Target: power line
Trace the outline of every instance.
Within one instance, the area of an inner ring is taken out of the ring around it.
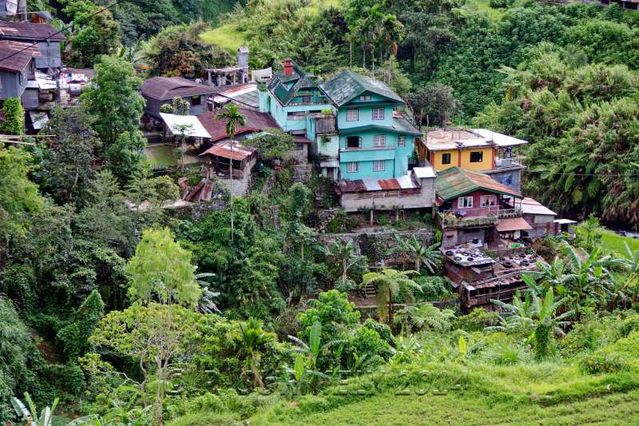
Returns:
[[[555,173],[544,171],[534,171],[526,170],[525,173],[533,173],[538,174],[547,173],[553,176],[569,176],[592,177],[639,177],[639,173],[631,173],[627,174],[615,173]]]
[[[0,59],[0,62],[4,61],[13,57],[38,45],[39,42],[35,42],[29,45],[28,45],[22,49]],[[88,15],[88,18],[90,18],[106,11],[120,3],[123,0],[115,0],[112,4],[104,7],[100,9],[95,12]],[[53,37],[57,35],[62,34],[65,30],[69,30],[73,25],[73,20],[71,23],[63,27],[62,29],[55,32],[47,37],[45,41],[49,41]]]

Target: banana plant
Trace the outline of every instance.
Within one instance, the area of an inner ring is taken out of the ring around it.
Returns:
[[[20,416],[21,420],[25,421],[26,426],[52,426],[53,420],[53,414],[59,403],[59,398],[56,397],[52,405],[44,408],[38,416],[35,404],[29,394],[25,392],[24,397],[28,407],[19,399],[15,397],[11,397],[11,403],[18,416]]]

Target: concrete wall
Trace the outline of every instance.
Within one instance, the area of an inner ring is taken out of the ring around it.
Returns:
[[[555,226],[554,222],[555,216],[547,215],[534,215],[526,214],[523,216],[526,221],[533,229],[526,232],[528,237],[532,239],[536,239],[543,238],[548,235],[555,235]]]
[[[21,101],[24,109],[28,111],[30,110],[34,110],[38,108],[40,103],[39,100],[39,90],[36,88],[27,88],[24,92],[21,98]]]
[[[470,148],[459,150],[434,151],[429,154],[429,162],[432,164],[436,171],[441,171],[453,167],[460,167],[467,170],[476,171],[483,171],[493,169],[495,157],[495,151],[493,147],[486,148]],[[483,154],[481,162],[470,162],[471,152],[482,152]],[[442,161],[444,154],[450,154],[451,160],[449,164],[444,164]]]
[[[298,164],[308,163],[308,152],[309,144],[300,144],[301,148],[297,147],[292,150],[287,152],[284,156],[283,160],[286,162],[292,162]]]
[[[348,193],[340,195],[340,203],[343,209],[349,212],[355,212],[366,209],[385,210],[430,208],[434,205],[435,193],[435,179],[422,179],[422,184],[421,188],[413,190],[393,191],[374,191],[363,193]]]
[[[508,169],[495,169],[485,173],[489,175],[498,182],[511,188],[518,192],[521,192],[521,168],[519,167]]]

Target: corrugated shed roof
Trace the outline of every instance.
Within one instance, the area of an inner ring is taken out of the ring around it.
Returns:
[[[319,86],[331,99],[338,107],[348,103],[356,97],[366,92],[371,92],[382,96],[393,101],[400,103],[404,103],[403,99],[382,82],[356,73],[350,70],[344,70],[328,81]]]
[[[252,148],[245,147],[236,141],[227,140],[214,144],[212,147],[200,154],[200,156],[211,155],[234,160],[241,161],[249,157],[254,154],[256,150]]]
[[[498,232],[522,231],[523,230],[531,230],[532,228],[523,218],[520,217],[516,218],[511,218],[499,219],[496,227]]]
[[[556,216],[557,214],[537,201],[529,197],[525,197],[521,202],[521,207],[522,213],[526,214],[537,215],[543,215]]]
[[[397,178],[385,179],[374,179],[370,178],[355,180],[341,180],[338,186],[340,193],[372,192],[370,191],[385,191],[408,190],[420,188],[420,184],[414,181],[410,175],[406,175]]]
[[[277,122],[273,119],[271,115],[248,108],[238,107],[240,113],[246,117],[246,125],[236,128],[236,136],[248,133],[253,133],[262,131],[268,128],[279,128]],[[214,142],[227,138],[226,129],[226,121],[216,119],[217,112],[207,112],[197,117],[211,137],[211,141]]]
[[[145,80],[141,88],[142,95],[157,100],[170,100],[176,97],[188,97],[200,95],[206,95],[215,93],[219,93],[222,89],[204,85],[179,77],[156,77]]]
[[[65,37],[49,24],[45,23],[17,22],[12,22],[0,21],[0,39],[9,40],[23,40],[44,41],[48,39],[52,41],[64,41]]]
[[[37,46],[33,46],[27,43],[15,42],[17,41],[0,40],[0,69],[2,70],[14,72],[22,72],[29,64],[34,56],[39,56]]]
[[[437,196],[443,200],[447,201],[478,190],[483,190],[517,198],[523,198],[518,192],[514,191],[509,187],[499,183],[489,176],[481,173],[461,169],[457,167],[453,167],[438,173],[436,180],[436,188]]]

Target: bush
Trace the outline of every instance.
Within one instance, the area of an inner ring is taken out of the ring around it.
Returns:
[[[449,283],[443,276],[418,276],[413,280],[421,287],[421,292],[416,292],[415,296],[417,301],[432,301],[447,300],[453,297],[453,293],[451,292]]]
[[[499,313],[486,310],[482,308],[473,309],[468,315],[458,317],[453,327],[459,329],[469,332],[483,331],[484,328],[500,324],[500,317]]]
[[[599,352],[584,357],[579,364],[580,368],[585,372],[589,374],[605,374],[616,373],[620,371],[628,369],[628,364],[624,358],[618,355]]]

